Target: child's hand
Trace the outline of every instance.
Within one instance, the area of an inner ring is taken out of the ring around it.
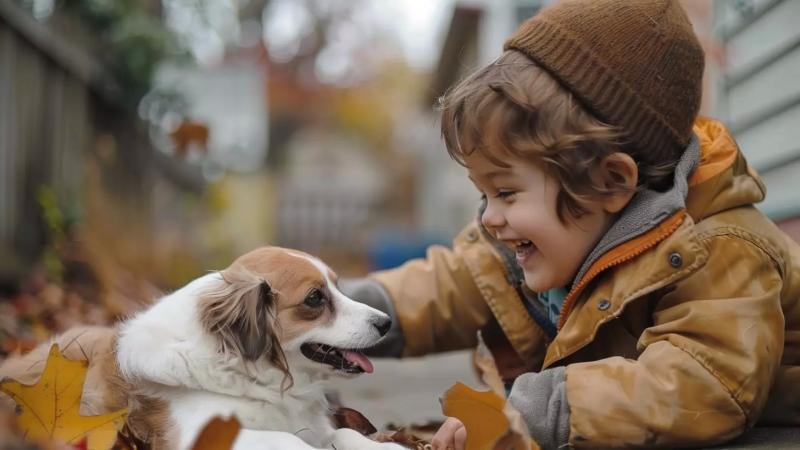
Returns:
[[[439,429],[434,436],[431,443],[434,450],[464,450],[466,441],[466,430],[463,423],[459,420],[449,416],[444,423]]]

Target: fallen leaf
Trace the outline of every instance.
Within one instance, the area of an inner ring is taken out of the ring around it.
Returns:
[[[370,435],[368,437],[376,442],[385,443],[394,443],[413,450],[429,450],[431,446],[430,442],[403,429],[387,432],[377,432]]]
[[[378,431],[370,421],[362,414],[358,411],[351,408],[343,407],[339,407],[333,414],[333,421],[336,428],[349,428],[357,431],[364,435],[369,435]]]
[[[80,416],[79,411],[87,367],[86,361],[67,360],[60,352],[56,344],[50,350],[44,371],[36,384],[28,386],[13,380],[1,380],[0,391],[5,392],[14,400],[20,413],[16,418],[17,426],[27,439],[38,441],[57,441],[79,446],[85,438],[87,450],[107,450],[114,444],[118,431],[124,423],[127,413],[126,409],[98,416]]]
[[[400,429],[387,432],[378,432],[372,423],[361,413],[355,409],[339,406],[333,414],[333,420],[335,428],[349,428],[357,431],[363,435],[377,442],[387,442],[396,443],[409,449],[424,449],[429,442],[409,432],[405,429]]]
[[[481,392],[472,389],[462,383],[457,383],[446,392],[442,399],[443,412],[445,416],[454,417],[460,420],[464,425],[467,431],[466,450],[538,450],[539,446],[530,438],[519,413],[514,410],[503,398],[490,391]]]
[[[240,423],[236,417],[232,417],[225,419],[216,417],[209,421],[198,435],[191,450],[230,450],[239,432],[241,427]]]

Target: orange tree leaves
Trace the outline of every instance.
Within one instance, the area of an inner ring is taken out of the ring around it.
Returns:
[[[16,403],[20,414],[17,417],[17,426],[27,439],[40,442],[57,441],[72,444],[79,444],[85,441],[88,450],[107,450],[114,444],[119,429],[124,423],[127,413],[126,409],[98,416],[80,416],[79,411],[87,367],[86,361],[69,360],[63,357],[57,346],[53,345],[50,350],[44,371],[36,384],[28,386],[13,380],[1,380],[0,390],[10,396]]]
[[[457,383],[443,395],[442,402],[444,415],[457,418],[463,423],[467,431],[466,450],[538,450],[539,446],[530,438],[518,412],[506,404],[505,400],[493,392],[482,392],[474,390],[461,383]]]

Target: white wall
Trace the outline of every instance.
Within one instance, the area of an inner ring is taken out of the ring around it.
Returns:
[[[719,106],[716,114],[730,125],[741,148],[751,165],[760,171],[768,189],[767,200],[759,206],[767,213],[777,219],[800,215],[800,143],[796,134],[800,128],[800,25],[800,1],[786,0],[776,3],[765,0],[752,0],[748,2],[717,1],[717,27],[725,48],[726,61],[723,70]],[[753,22],[744,28],[738,26],[747,21]],[[771,10],[762,9],[772,4]],[[759,11],[767,11],[759,16]]]

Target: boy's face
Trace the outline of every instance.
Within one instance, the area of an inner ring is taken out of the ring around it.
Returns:
[[[541,292],[569,284],[588,254],[608,229],[613,220],[612,214],[608,213],[601,202],[585,204],[588,213],[577,219],[569,217],[564,224],[558,218],[556,200],[560,187],[537,166],[519,159],[504,161],[511,164],[510,168],[499,167],[475,151],[465,159],[470,178],[486,199],[487,207],[481,218],[483,224],[496,238],[515,251],[518,264],[523,269],[526,285],[535,292]]]

